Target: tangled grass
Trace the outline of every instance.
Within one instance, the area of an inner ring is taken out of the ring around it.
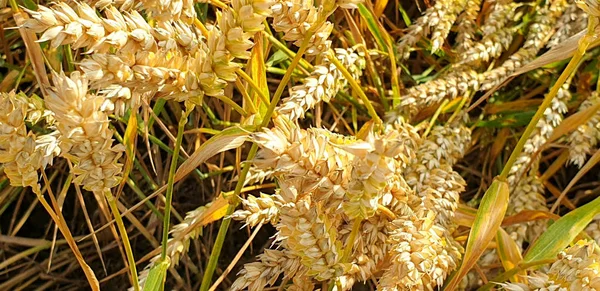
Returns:
[[[238,290],[600,290],[600,185],[597,180],[600,131],[599,67],[598,58],[600,4],[594,0],[578,1],[444,0],[430,1],[184,0],[120,0],[39,2],[12,0],[0,1],[0,214],[0,290]]]

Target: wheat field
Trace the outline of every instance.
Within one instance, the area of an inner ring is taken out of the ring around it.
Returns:
[[[163,0],[0,0],[0,290],[323,290],[511,290],[600,290],[600,100],[600,2],[594,0]]]

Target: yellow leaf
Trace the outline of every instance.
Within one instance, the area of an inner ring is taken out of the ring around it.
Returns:
[[[512,269],[516,267],[522,260],[522,255],[519,247],[506,231],[499,227],[496,237],[498,255],[505,270],[507,271]],[[523,282],[523,278],[528,274],[524,271],[522,271],[517,274],[511,277],[511,282],[516,283]]]
[[[490,243],[494,238],[501,224],[507,208],[509,199],[509,187],[507,181],[502,181],[496,178],[490,186],[483,197],[474,220],[473,225],[470,231],[463,260],[459,269],[446,286],[445,290],[454,290],[460,281],[475,264]]]

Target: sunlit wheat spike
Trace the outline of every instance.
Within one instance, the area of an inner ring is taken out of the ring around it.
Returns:
[[[300,0],[295,0],[291,1],[280,1],[272,7],[273,13],[273,26],[274,30],[285,33],[282,39],[293,42],[295,46],[300,46],[309,29],[313,29],[315,32],[311,38],[310,43],[306,51],[306,55],[317,55],[322,54],[328,51],[332,43],[328,39],[333,27],[332,23],[327,21],[319,23],[319,14],[325,12],[321,12],[318,8],[313,6],[312,1]]]
[[[112,6],[103,11],[105,18],[99,17],[94,9],[85,3],[78,4],[75,10],[63,1],[49,7],[40,6],[38,11],[27,10],[32,17],[23,26],[36,32],[43,33],[39,41],[50,41],[52,48],[69,43],[73,49],[84,48],[89,52],[106,52],[112,48],[129,51],[142,50],[155,50],[156,42],[153,36],[153,30],[140,14],[135,11],[122,13]]]
[[[392,244],[391,259],[391,267],[384,272],[378,283],[378,290],[408,290],[417,289],[430,290],[442,285],[445,278],[457,265],[460,254],[457,248],[448,250],[444,229],[432,223],[435,216],[435,212],[425,210],[425,214],[419,215],[417,213],[404,215],[394,220],[390,226],[395,228],[390,234],[390,240]]]
[[[594,242],[581,240],[574,245],[566,249],[557,255],[558,260],[552,264],[548,271],[537,271],[527,278],[529,282],[516,284],[511,283],[499,284],[506,290],[597,290],[600,286],[600,266],[599,268],[600,256],[594,250]]]
[[[386,135],[381,135],[376,132],[369,132],[364,139],[371,147],[360,150],[357,150],[350,144],[350,150],[355,156],[352,162],[352,169],[350,179],[348,183],[348,190],[345,196],[343,207],[345,213],[352,219],[359,218],[364,219],[374,215],[378,208],[378,204],[384,194],[388,192],[388,183],[394,179],[395,174],[406,167],[406,163],[401,161],[407,161],[410,157],[414,156],[413,150],[415,146],[414,141],[405,137],[410,136],[405,132],[391,130]],[[345,148],[342,144],[341,148]]]
[[[414,47],[418,41],[431,34],[432,47],[430,51],[434,52],[440,49],[444,43],[447,36],[459,13],[463,11],[467,2],[466,0],[453,1],[449,0],[443,0],[441,1],[436,1],[434,5],[427,9],[424,14],[420,17],[408,28],[408,32],[401,38],[397,46],[399,57],[406,60],[410,54],[410,49]]]
[[[312,128],[308,130],[301,129],[282,118],[278,118],[275,122],[276,126],[263,132],[255,134],[253,139],[261,148],[253,162],[260,169],[272,169],[280,185],[280,194],[285,202],[293,202],[310,192],[316,201],[325,200],[330,203],[339,205],[344,195],[351,169],[351,154],[330,144],[335,135],[326,131]]]
[[[263,23],[268,16],[271,16],[272,12],[270,8],[275,4],[275,1],[265,0],[258,1],[244,0],[235,0],[231,2],[231,8],[226,10],[221,17],[219,21],[219,25],[225,37],[225,45],[228,51],[235,57],[245,59],[249,58],[250,54],[249,50],[254,44],[251,39],[255,33],[264,30]]]
[[[33,132],[28,131],[25,122],[27,112],[28,102],[27,97],[21,94],[16,94],[14,91],[9,93],[0,93],[0,161],[4,167],[4,172],[13,186],[31,187],[34,192],[40,194],[40,189],[38,171],[45,168],[47,164],[52,164],[52,159],[56,156],[58,149],[55,134],[50,134],[37,138]]]
[[[465,66],[461,66],[438,78],[433,80],[407,89],[406,95],[403,95],[401,106],[397,110],[402,110],[406,109],[414,113],[426,107],[440,102],[444,100],[463,96],[468,90],[477,90],[480,85],[480,75],[472,68]]]
[[[338,238],[338,233],[336,227],[339,222],[335,217],[330,217],[321,209],[321,205],[312,203],[310,196],[291,205],[284,206],[280,214],[280,220],[276,228],[278,229],[277,240],[284,246],[295,256],[299,257],[302,264],[306,270],[306,275],[313,277],[319,281],[329,280],[343,274],[343,267],[341,263],[342,246]]]
[[[337,6],[348,9],[356,8],[356,4],[361,3],[363,0],[350,0],[325,2],[316,8],[312,1],[302,0],[278,0],[271,8],[273,12],[273,18],[272,22],[274,30],[283,33],[283,39],[292,42],[299,47],[304,39],[309,30],[313,30],[314,34],[309,41],[306,53],[309,56],[314,56],[321,55],[327,52],[332,44],[329,38],[333,28],[333,24],[328,21],[320,21],[322,17],[328,15],[334,11]]]
[[[284,273],[284,279],[290,279],[301,278],[305,280],[304,284],[311,286],[311,280],[303,275],[306,271],[300,261],[300,258],[292,254],[290,251],[284,250],[283,251],[270,249],[265,249],[265,251],[257,257],[259,259],[255,262],[245,264],[243,269],[238,273],[238,277],[231,286],[231,290],[235,291],[245,289],[255,291],[263,290],[267,286],[273,285],[279,278]]]
[[[235,70],[240,66],[233,62],[233,57],[220,44],[223,40],[221,33],[217,28],[209,29],[209,36],[206,43],[200,43],[197,51],[189,54],[176,50],[166,50],[160,49],[156,52],[142,51],[134,53],[110,54],[95,54],[81,62],[81,68],[96,87],[104,87],[112,84],[133,89],[140,93],[144,93],[153,91],[158,92],[156,97],[160,97],[182,101],[190,100],[195,103],[200,102],[203,95],[214,96],[219,96],[223,94],[223,90],[228,81],[234,81],[236,77]]]
[[[577,127],[577,129],[570,134],[568,139],[570,144],[569,151],[569,161],[581,168],[584,164],[588,156],[596,146],[600,137],[600,113],[596,112],[587,122]],[[595,105],[600,101],[597,91],[595,91],[579,106],[579,111],[582,111]]]
[[[475,35],[477,31],[477,26],[476,22],[480,9],[481,4],[482,0],[468,0],[465,6],[465,10],[459,16],[457,20],[458,26],[458,34],[456,38],[457,48],[456,48],[459,53],[463,53],[468,50],[473,46],[475,39]]]
[[[120,144],[113,147],[113,132],[108,126],[108,116],[100,108],[105,101],[103,97],[88,93],[88,80],[77,71],[68,77],[63,73],[54,73],[53,78],[54,87],[52,87],[46,100],[46,105],[54,114],[60,136],[59,140],[62,156],[71,161],[73,168],[72,172],[74,176],[73,182],[84,187],[88,191],[101,191],[112,188],[120,182],[122,166],[118,161],[125,148]]]
[[[567,81],[560,89],[552,101],[551,105],[544,111],[544,115],[538,122],[533,132],[525,144],[523,152],[511,168],[510,173],[507,179],[512,188],[516,186],[521,175],[525,172],[526,168],[530,163],[532,158],[541,148],[546,142],[551,135],[555,128],[562,120],[564,115],[567,111],[567,104],[571,98],[571,93],[569,87],[570,85]]]
[[[466,150],[470,145],[471,137],[470,130],[460,123],[458,126],[435,126],[431,134],[427,139],[423,140],[418,150],[416,159],[410,164],[405,173],[406,181],[415,191],[419,196],[423,197],[427,207],[436,211],[435,221],[444,227],[451,227],[453,222],[454,212],[458,205],[459,194],[464,191],[465,183],[462,177],[452,169],[452,165],[459,159],[463,157]]]
[[[493,9],[489,16],[481,27],[482,39],[473,44],[470,48],[461,55],[463,61],[472,65],[479,61],[487,62],[491,59],[498,57],[510,45],[517,30],[510,23],[519,19],[522,14],[517,12],[519,4],[508,1],[497,1],[494,5]],[[515,15],[520,16],[515,18]]]
[[[277,194],[269,195],[261,193],[260,197],[249,195],[246,199],[242,199],[242,203],[243,209],[236,211],[232,216],[233,219],[238,220],[244,220],[248,226],[253,227],[257,226],[259,224],[270,223],[275,225],[279,219],[279,210],[283,205],[281,196]]]

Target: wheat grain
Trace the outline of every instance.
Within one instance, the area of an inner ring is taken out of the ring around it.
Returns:
[[[480,8],[481,4],[481,0],[467,0],[465,7],[465,11],[460,15],[457,20],[458,26],[458,33],[456,39],[457,46],[456,49],[458,53],[463,53],[468,50],[473,46],[475,39],[475,34],[477,30],[477,26],[476,22],[477,18]]]
[[[311,75],[303,79],[303,84],[292,87],[290,91],[290,96],[284,99],[276,109],[278,113],[284,115],[291,120],[296,120],[304,117],[305,112],[312,108],[321,101],[328,102],[340,91],[347,86],[347,81],[342,75],[335,65],[325,61],[320,65],[315,66]],[[365,66],[365,61],[363,57],[356,53],[351,49],[335,49],[336,57],[353,76],[358,81]]]
[[[588,18],[588,14],[584,11],[579,8],[576,3],[572,2],[565,10],[564,14],[561,17],[557,22],[555,26],[556,27],[556,31],[548,42],[547,46],[551,48],[554,47],[563,42],[573,35],[586,29]]]
[[[500,66],[492,70],[486,72],[481,75],[481,86],[478,90],[487,90],[503,82],[514,71],[533,59],[544,46],[557,20],[562,14],[567,5],[565,0],[553,0],[549,5],[538,8],[531,24],[524,43],[520,49],[512,55]]]
[[[113,146],[113,132],[108,126],[108,116],[101,110],[101,106],[104,102],[104,97],[88,93],[88,80],[76,71],[69,78],[63,73],[54,73],[53,78],[54,87],[52,87],[46,100],[46,105],[54,114],[60,135],[59,140],[62,156],[71,161],[73,165],[74,183],[81,185],[88,191],[102,192],[115,186],[120,182],[122,165],[117,162],[125,148],[121,144]]]
[[[459,13],[463,11],[467,1],[463,0],[456,1],[444,0],[436,1],[434,5],[427,9],[424,14],[415,21],[415,23],[408,27],[408,31],[400,40],[397,47],[399,58],[406,59],[410,56],[410,49],[414,47],[421,38],[428,36],[431,32],[432,53],[440,49],[444,43],[447,36]]]
[[[278,194],[270,195],[261,193],[260,197],[249,195],[246,199],[242,199],[243,210],[236,211],[232,216],[233,219],[240,220],[245,220],[246,224],[244,224],[254,228],[257,224],[272,223],[274,226],[279,219],[279,210],[283,205],[281,201],[283,199]]]
[[[265,249],[263,253],[258,256],[258,261],[246,264],[242,270],[238,273],[238,279],[232,284],[231,289],[233,291],[241,290],[245,288],[254,291],[263,290],[265,286],[273,285],[282,273],[284,273],[284,279],[294,278],[303,278],[304,283],[299,282],[295,283],[299,287],[306,283],[310,287],[310,280],[302,275],[306,272],[300,262],[300,258],[292,254],[288,251],[282,251],[270,249]]]
[[[403,98],[399,110],[408,110],[414,113],[426,107],[440,102],[445,99],[461,97],[468,91],[478,89],[480,85],[480,75],[474,70],[466,66],[460,66],[444,76],[422,84],[409,88]]]
[[[528,284],[511,284],[513,283],[500,284],[507,290],[573,290],[578,291],[597,290],[600,286],[600,256],[594,252],[594,243],[584,240],[580,240],[574,245],[566,249],[557,255],[558,261],[554,262],[547,272],[536,272],[528,278]]]

